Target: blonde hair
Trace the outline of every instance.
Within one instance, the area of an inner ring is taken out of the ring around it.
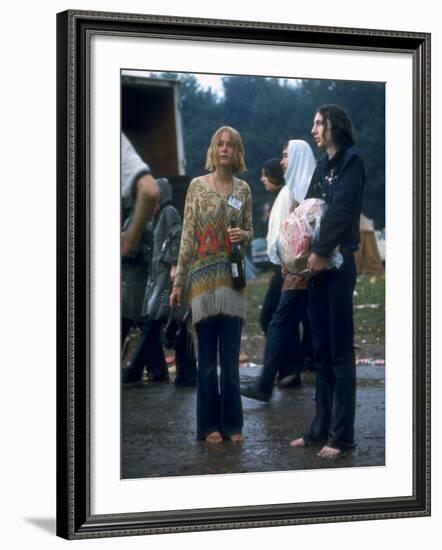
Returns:
[[[223,132],[227,132],[232,140],[234,151],[232,170],[233,173],[239,173],[246,170],[246,166],[244,157],[245,155],[243,143],[240,135],[237,130],[229,126],[221,126],[213,135],[207,152],[205,168],[211,171],[216,170],[216,152]]]

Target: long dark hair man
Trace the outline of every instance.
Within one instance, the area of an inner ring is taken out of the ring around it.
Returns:
[[[337,105],[324,105],[317,110],[311,132],[317,146],[323,148],[327,154],[319,162],[313,176],[306,198],[319,198],[326,201],[328,208],[322,220],[319,236],[312,246],[312,252],[308,260],[308,269],[316,275],[309,282],[309,310],[311,322],[316,373],[316,415],[307,434],[289,443],[293,448],[314,445],[323,446],[317,455],[323,458],[335,458],[355,446],[354,426],[356,393],[356,374],[353,341],[353,312],[352,299],[356,278],[354,254],[359,242],[359,223],[365,176],[364,163],[356,147],[351,120],[345,111]],[[328,262],[328,257],[337,246],[343,257],[343,263],[339,269],[324,269]]]

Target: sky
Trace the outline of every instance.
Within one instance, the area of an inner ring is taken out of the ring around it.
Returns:
[[[198,74],[194,75],[204,89],[211,88],[213,92],[219,95],[223,95],[222,77],[225,75]]]
[[[211,88],[212,92],[216,94],[221,97],[225,94],[224,93],[222,82],[222,78],[228,75],[220,75],[201,73],[192,73],[204,89],[208,89]],[[281,83],[285,81],[292,85],[296,86],[299,80],[293,79],[279,79]],[[155,74],[154,72],[149,74]]]
[[[202,87],[206,89],[210,87],[215,94],[223,95],[222,78],[227,75],[200,74],[194,73],[194,75],[200,83]],[[296,79],[279,79],[280,83],[286,81],[294,86],[295,86],[300,82]]]

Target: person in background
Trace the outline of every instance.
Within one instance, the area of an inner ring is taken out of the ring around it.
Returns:
[[[261,174],[261,180],[267,192],[272,193],[276,195],[269,217],[267,239],[267,250],[273,266],[273,274],[263,301],[260,318],[260,322],[263,332],[267,336],[268,327],[277,308],[281,294],[283,279],[279,261],[272,252],[278,236],[279,228],[286,215],[290,210],[290,198],[288,188],[284,188],[285,182],[279,158],[272,158],[263,163]],[[299,335],[295,333],[290,346],[278,369],[278,380],[282,387],[298,386],[300,382],[300,376],[296,365],[300,360],[299,356],[300,344]],[[282,192],[281,199],[278,198]]]
[[[123,202],[130,202],[133,210],[131,222],[123,231],[121,237],[121,250],[122,256],[127,256],[136,246],[143,232],[146,222],[153,217],[155,211],[158,204],[159,196],[159,191],[149,167],[140,157],[123,132],[121,141],[122,151],[122,196]]]
[[[271,399],[276,375],[280,369],[280,380],[279,385],[283,387],[288,385],[299,386],[301,382],[300,374],[303,369],[303,363],[299,333],[299,325],[306,313],[307,295],[305,282],[300,278],[289,277],[285,272],[280,272],[279,296],[267,330],[263,367],[257,381],[241,388],[242,395],[249,398],[267,402]],[[268,235],[268,251],[270,259],[273,263],[280,265],[280,260],[277,251],[277,242],[280,226],[294,207],[300,203],[303,199],[315,167],[315,160],[310,146],[302,140],[293,140],[288,143],[288,163],[286,172],[290,177],[286,185],[280,192],[273,206]],[[284,156],[281,165],[284,167]]]
[[[235,442],[242,441],[243,413],[239,386],[239,360],[242,324],[246,317],[246,303],[245,288],[234,289],[229,257],[232,243],[246,245],[252,241],[252,200],[249,185],[234,175],[245,171],[244,149],[240,133],[228,126],[222,126],[213,135],[207,152],[206,167],[211,173],[191,180],[186,196],[182,236],[176,274],[170,301],[172,307],[180,305],[182,300],[188,298],[198,346],[197,399],[197,438],[212,444],[219,444],[225,439]],[[221,378],[218,382],[217,365],[218,351],[220,356]]]
[[[122,305],[121,342],[122,346],[133,323],[139,321],[143,296],[149,270],[151,231],[150,221],[157,207],[159,196],[159,189],[153,178],[149,167],[140,157],[124,133],[121,137],[121,193],[122,215],[121,250],[122,260]]]
[[[311,147],[304,141],[300,140],[290,140],[287,144],[283,151],[281,163],[288,191],[290,191],[290,197],[287,201],[291,212],[305,197],[316,163]],[[305,370],[314,370],[313,359],[312,337],[311,332],[310,323],[306,307],[304,307],[300,318],[301,340],[301,351],[303,366]],[[287,207],[286,205],[284,212],[285,215]]]
[[[319,458],[334,459],[355,446],[354,426],[356,399],[356,374],[353,341],[353,307],[352,300],[356,277],[354,254],[358,247],[359,239],[359,225],[365,177],[364,163],[355,144],[351,120],[346,112],[338,105],[324,105],[317,110],[311,132],[318,147],[323,148],[326,154],[319,162],[313,176],[306,198],[319,198],[325,200],[328,206],[322,220],[318,237],[312,245],[312,252],[308,260],[308,269],[314,274],[309,283],[309,311],[311,320],[316,376],[316,414],[308,432],[290,443],[294,448],[320,444]],[[338,246],[343,258],[343,264],[337,269],[324,269],[328,262],[328,257]]]
[[[268,243],[273,239],[273,234],[277,233],[279,220],[276,222],[275,209],[273,208],[277,202],[277,198],[285,183],[283,173],[278,158],[273,158],[264,162],[261,171],[261,181],[264,187],[267,192],[275,195],[273,202],[273,206],[270,210],[268,221],[267,246],[267,251],[269,254],[269,248]],[[281,269],[279,265],[273,264],[273,274],[271,279],[264,299],[260,317],[260,322],[263,332],[266,333],[273,314],[276,309],[277,303],[279,300],[280,289],[282,282],[280,274]]]
[[[137,385],[141,383],[144,366],[147,366],[150,382],[169,381],[169,375],[162,344],[162,330],[170,313],[169,302],[170,289],[175,276],[181,232],[181,221],[178,211],[171,205],[172,195],[172,187],[166,178],[159,178],[156,182],[160,190],[160,202],[153,223],[153,236],[152,259],[141,311],[142,321],[142,332],[134,355],[129,368],[124,371],[123,378],[123,384]]]

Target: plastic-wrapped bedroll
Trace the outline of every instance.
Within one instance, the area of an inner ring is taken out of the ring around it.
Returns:
[[[284,267],[292,274],[300,274],[303,276],[309,276],[307,268],[307,260],[311,252],[311,246],[319,231],[321,219],[326,210],[327,206],[323,200],[319,199],[307,199],[302,202],[284,221],[281,226],[277,244],[279,257]],[[342,257],[336,248],[331,256],[327,269],[338,267],[342,264]]]

